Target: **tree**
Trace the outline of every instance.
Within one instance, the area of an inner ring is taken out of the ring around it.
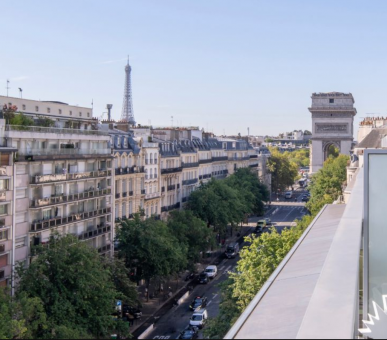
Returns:
[[[114,320],[111,315],[114,311],[117,292],[111,279],[112,274],[106,267],[95,250],[71,235],[61,236],[54,233],[50,238],[48,247],[39,250],[39,254],[26,270],[19,266],[18,273],[20,280],[18,294],[24,294],[30,298],[37,298],[42,301],[48,321],[48,327],[46,332],[42,332],[41,337],[61,338],[65,337],[74,338],[101,337],[108,336],[111,331],[121,328],[121,323]]]
[[[190,195],[188,203],[188,207],[193,213],[197,217],[206,222],[208,227],[213,226],[215,227],[215,231],[218,231],[222,235],[224,235],[228,224],[236,224],[242,221],[244,217],[245,209],[242,202],[240,193],[236,190],[230,187],[223,181],[212,179],[209,183],[204,184]]]
[[[34,124],[34,120],[21,113],[18,113],[20,114],[16,114],[10,121],[10,124],[13,125],[21,127],[20,129],[23,129],[23,127],[33,126]]]
[[[17,299],[11,297],[8,291],[4,289],[0,289],[0,339],[28,339],[35,338],[47,329],[47,320],[42,301],[38,298],[29,298],[24,294],[19,294]]]
[[[205,331],[205,335],[213,339],[223,338],[232,325],[235,323],[240,314],[244,311],[274,271],[294,245],[305,230],[305,224],[301,224],[297,227],[283,230],[280,235],[275,228],[272,228],[270,233],[264,233],[258,238],[246,238],[246,242],[250,242],[250,246],[242,249],[240,256],[240,260],[234,273],[231,273],[229,279],[221,288],[222,300],[220,306],[220,313],[215,319],[210,320],[208,328]]]
[[[185,245],[179,243],[177,239],[169,230],[166,224],[162,221],[157,221],[153,219],[148,219],[143,222],[137,213],[134,220],[126,220],[121,223],[121,227],[117,231],[117,239],[119,243],[119,254],[120,258],[124,259],[126,267],[134,274],[133,278],[137,280],[145,279],[149,287],[151,279],[167,277],[175,274],[186,268],[187,264],[187,250]]]
[[[55,125],[55,121],[47,117],[39,117],[36,123],[37,126],[46,127],[53,127]]]
[[[323,167],[318,173],[312,176],[310,188],[311,198],[307,205],[307,207],[314,216],[322,209],[324,205],[333,203],[343,192],[343,185],[346,181],[346,175],[347,177],[346,169],[349,157],[341,154],[338,158],[328,158]]]
[[[4,119],[6,120],[6,124],[10,124],[10,122],[15,116],[16,111],[18,110],[17,106],[13,105],[8,106],[7,104],[4,104],[2,111],[1,110]]]
[[[312,132],[308,131],[310,130],[305,130],[304,133],[304,135],[312,135]]]
[[[192,211],[188,210],[182,211],[173,211],[170,215],[167,224],[171,234],[175,236],[180,244],[184,245],[184,248],[187,249],[187,254],[188,268],[193,271],[194,265],[199,262],[201,253],[213,248],[215,245],[215,239],[212,231],[206,226],[205,222],[193,215]]]
[[[249,168],[239,168],[234,174],[226,179],[225,183],[232,188],[239,191],[240,198],[242,202],[244,209],[243,213],[248,214],[253,213],[257,215],[262,215],[264,212],[264,203],[270,200],[269,192],[266,186],[262,184],[256,174]]]
[[[293,185],[298,175],[298,171],[296,163],[290,163],[288,156],[280,153],[277,149],[271,149],[271,156],[268,161],[268,168],[272,176],[272,188],[273,192],[281,191],[285,191],[288,187]]]

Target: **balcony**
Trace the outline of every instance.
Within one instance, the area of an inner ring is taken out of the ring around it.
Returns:
[[[193,185],[197,183],[198,183],[198,178],[194,179],[186,180],[185,179],[182,183],[183,186]]]
[[[116,199],[120,199],[121,195],[121,193],[116,193],[115,197]]]
[[[164,185],[161,189],[162,194],[164,191],[165,193],[165,189]]]
[[[98,229],[94,230],[85,232],[79,235],[78,238],[80,240],[86,240],[94,238],[104,234],[110,233],[111,231],[111,226],[109,225],[101,226],[96,228]]]
[[[68,156],[74,155],[75,156],[84,156],[103,155],[107,155],[105,156],[111,155],[111,149],[82,149],[66,148],[61,149],[19,149],[17,153],[21,156],[59,156],[63,155]]]
[[[167,187],[167,191],[171,191],[176,189],[176,185],[174,183],[173,185],[170,185]]]
[[[79,180],[93,178],[105,177],[109,177],[113,174],[111,170],[103,170],[101,171],[95,171],[80,173],[60,174],[56,174],[37,176],[32,177],[32,181],[31,184],[40,184],[44,183],[64,181]]]
[[[111,245],[109,244],[110,245],[106,245],[102,247],[98,248],[98,253],[100,254],[104,254],[111,251]]]
[[[160,197],[161,196],[160,192],[155,192],[157,193],[146,194],[145,199],[146,200],[148,200]]]
[[[205,174],[207,175],[203,175],[203,179],[208,179],[212,177],[212,174]]]
[[[254,168],[258,168],[259,166],[259,164],[250,164],[249,167]]]
[[[254,154],[256,155],[250,155],[250,159],[253,159],[258,158],[258,155]]]
[[[63,217],[57,217],[45,220],[37,221],[31,224],[30,228],[30,232],[36,232],[45,230],[61,226],[68,224],[73,223],[106,215],[111,213],[111,208],[110,207],[101,209],[89,212],[85,212],[71,215],[67,217],[61,218]]]
[[[125,192],[123,194],[122,192],[122,197],[125,198],[129,195],[127,194],[129,193]]]
[[[129,195],[130,197],[133,196],[134,192],[133,191],[129,191]]]
[[[162,175],[165,174],[170,174],[180,172],[182,171],[182,167],[177,167],[175,168],[161,169],[161,173]]]
[[[211,159],[207,159],[199,160],[199,164],[205,164],[212,163],[213,162],[212,157]]]
[[[146,193],[145,189],[142,189],[141,191],[141,195],[145,195]]]
[[[192,168],[197,167],[199,166],[199,162],[194,162],[196,163],[182,163],[182,168]]]
[[[166,212],[171,211],[177,209],[181,208],[180,207],[180,202],[177,203],[173,205],[167,206],[161,208],[161,212]]]
[[[64,203],[82,200],[98,197],[109,195],[111,194],[111,189],[102,189],[104,190],[90,191],[86,191],[82,193],[75,194],[69,195],[64,196],[64,195],[53,196],[49,198],[37,199],[32,201],[31,208],[39,208],[51,205],[63,204]],[[116,196],[117,199],[117,193]]]
[[[115,175],[117,176],[130,174],[143,173],[145,172],[145,168],[142,166],[131,166],[133,167],[129,167],[117,168],[115,170]]]
[[[5,127],[5,131],[29,132],[37,133],[41,133],[45,134],[49,133],[60,134],[72,134],[83,135],[104,136],[108,136],[110,135],[106,132],[101,131],[97,130],[84,130],[76,129],[60,128],[50,127],[28,126],[6,125]]]
[[[228,161],[228,157],[226,156],[223,156],[219,157],[214,157],[212,158],[213,162],[220,161]]]
[[[250,156],[246,156],[242,157],[229,157],[228,160],[231,161],[242,161],[249,160],[250,158]]]

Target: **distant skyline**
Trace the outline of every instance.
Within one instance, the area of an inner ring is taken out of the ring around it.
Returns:
[[[117,0],[109,2],[94,0],[56,2],[45,0],[24,1],[2,3],[3,17],[2,52],[0,56],[0,95],[6,95],[6,79],[10,80],[9,96],[19,97],[19,88],[23,88],[23,97],[27,99],[60,101],[75,105],[90,107],[94,101],[94,117],[100,117],[106,110],[106,104],[113,104],[112,118],[120,119],[123,99],[126,60],[129,54],[132,74],[134,114],[138,124],[171,125],[172,116],[175,125],[195,125],[218,134],[246,134],[249,127],[251,135],[277,135],[282,132],[296,130],[311,130],[311,117],[308,110],[313,92],[352,92],[357,110],[356,125],[371,112],[379,116],[387,116],[385,96],[386,62],[387,2],[381,1],[366,2],[358,0],[334,1],[283,0],[273,1],[248,0],[236,1],[226,0],[196,1],[164,0],[147,0],[139,1]]]

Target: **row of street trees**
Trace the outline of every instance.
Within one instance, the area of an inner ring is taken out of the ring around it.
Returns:
[[[205,331],[205,335],[212,339],[216,339],[223,338],[231,327],[236,321],[284,258],[291,249],[314,218],[325,204],[330,204],[342,194],[342,189],[346,179],[346,168],[349,157],[342,155],[336,158],[332,157],[325,162],[323,169],[312,177],[311,192],[312,197],[307,206],[312,215],[305,216],[301,221],[297,221],[297,227],[285,230],[280,234],[273,227],[270,233],[264,233],[258,238],[246,238],[251,245],[243,249],[235,273],[232,273],[227,281],[221,285],[222,301],[220,305],[220,314],[214,319],[210,320],[208,327]]]
[[[213,226],[215,231],[221,235],[225,235],[228,225],[236,225],[246,219],[247,215],[252,214],[262,215],[264,211],[264,203],[270,200],[269,193],[265,185],[262,184],[256,175],[248,168],[239,168],[233,175],[222,181],[213,180],[203,185],[197,190],[191,194],[188,204],[188,208],[192,211],[194,215],[207,223],[208,227]]]
[[[131,305],[138,306],[138,297],[136,287],[129,279],[125,265],[120,260],[101,257],[95,250],[71,235],[62,236],[54,233],[50,239],[49,246],[36,248],[38,255],[26,270],[22,265],[17,270],[19,283],[16,296],[12,298],[3,289],[0,293],[0,339],[82,339],[110,337],[111,333],[118,333],[124,336],[129,336],[129,329],[128,324],[112,316],[115,311],[115,302],[119,300]]]

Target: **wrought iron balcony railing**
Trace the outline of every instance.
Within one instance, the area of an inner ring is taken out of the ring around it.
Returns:
[[[95,171],[80,173],[58,174],[45,175],[39,176],[34,176],[32,179],[32,183],[30,184],[38,184],[52,182],[66,181],[75,180],[79,180],[91,178],[107,177],[111,176],[112,172],[111,170],[104,170],[100,171]]]

